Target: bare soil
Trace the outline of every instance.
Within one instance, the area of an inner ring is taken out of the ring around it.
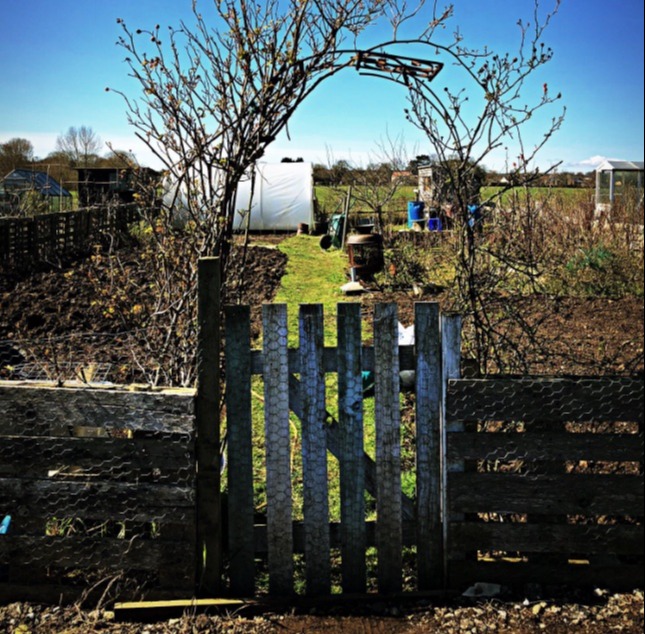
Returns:
[[[644,304],[642,298],[628,296],[615,299],[605,298],[546,297],[500,298],[500,303],[515,302],[514,309],[525,321],[538,325],[541,347],[533,355],[529,370],[534,374],[574,375],[643,374],[643,342]],[[0,378],[4,364],[2,340],[40,341],[58,337],[85,336],[75,353],[83,358],[118,366],[125,353],[117,336],[106,346],[86,336],[92,334],[117,334],[140,326],[134,318],[128,323],[106,311],[106,298],[98,293],[101,282],[109,283],[111,273],[107,258],[101,266],[83,260],[69,267],[19,276],[0,272]],[[252,247],[249,251],[243,284],[234,300],[252,306],[252,328],[254,336],[260,332],[261,303],[273,301],[286,266],[286,256],[276,248]],[[414,323],[414,301],[433,299],[445,301],[441,293],[419,296],[407,291],[388,291],[371,284],[370,289],[362,298],[365,316],[370,319],[375,303],[396,302],[399,308],[399,319],[405,326]],[[133,249],[119,252],[120,264],[142,297],[148,292],[149,271]],[[136,373],[111,379],[118,383],[141,382]],[[131,297],[132,305],[137,304],[140,298]]]
[[[422,600],[411,607],[382,603],[356,614],[350,614],[332,610],[322,613],[316,610],[306,614],[267,612],[259,616],[191,614],[187,613],[167,620],[145,623],[115,621],[114,612],[107,610],[84,610],[77,606],[56,607],[19,603],[0,606],[0,631],[15,634],[37,633],[80,634],[104,633],[119,634],[192,634],[216,632],[249,633],[289,632],[306,634],[340,632],[351,634],[418,634],[441,631],[446,634],[496,632],[509,634],[543,632],[562,634],[573,632],[604,634],[611,632],[643,633],[643,591],[633,593],[598,596],[586,603],[546,600],[507,602],[495,600],[434,605]]]
[[[140,633],[257,632],[376,632],[384,634],[406,632],[572,632],[643,632],[643,591],[636,590],[628,594],[612,594],[601,591],[544,599],[535,596],[523,601],[479,600],[460,599],[434,604],[426,600],[404,604],[372,603],[349,612],[331,609],[312,611],[306,614],[284,613],[266,613],[261,616],[186,614],[180,617],[148,624],[116,622],[112,612],[75,606],[49,606],[21,603],[0,606],[0,632],[23,634],[38,632],[76,634],[98,632],[130,634]],[[602,298],[584,299],[566,298],[547,302],[540,298],[524,299],[520,308],[528,318],[539,320],[549,335],[549,354],[535,361],[535,369],[552,374],[643,373],[643,299],[627,297],[614,300]],[[80,261],[69,267],[19,276],[0,272],[0,368],[9,361],[1,355],[11,349],[11,340],[27,340],[78,333],[118,333],[124,325],[105,315],[97,298],[89,261]],[[285,256],[273,248],[252,248],[242,301],[254,306],[254,330],[258,330],[258,307],[274,297],[285,269]],[[407,292],[384,292],[376,288],[362,298],[368,316],[376,302],[393,301],[398,304],[400,321],[406,325],[413,323],[413,305],[417,297]],[[144,293],[146,272],[133,251],[119,254],[130,275],[139,277]],[[100,350],[88,350],[89,354],[100,356]],[[118,347],[111,354],[119,355]]]

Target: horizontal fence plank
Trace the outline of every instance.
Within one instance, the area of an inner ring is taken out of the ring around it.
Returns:
[[[556,566],[552,564],[491,562],[482,562],[464,560],[450,562],[448,573],[448,589],[462,590],[471,584],[483,580],[508,586],[520,587],[524,584],[567,585],[578,587],[590,587],[611,588],[616,591],[629,591],[643,586],[645,574],[642,564],[630,564],[618,561],[615,565],[574,564],[564,564]]]
[[[615,377],[589,378],[588,377],[555,379],[537,378],[462,379],[448,381],[447,417],[448,423],[475,421],[547,421],[552,423],[579,421],[628,421],[643,422],[644,399],[643,379],[637,378]]]
[[[79,570],[89,569],[93,567],[111,571],[130,569],[155,571],[167,567],[192,569],[192,560],[194,556],[194,541],[181,542],[158,539],[143,539],[135,537],[124,539],[101,537],[75,536],[7,536],[0,540],[0,561],[11,567],[36,565],[40,567],[75,568]]]
[[[0,440],[0,477],[19,477],[23,479],[66,478],[98,478],[104,480],[123,480],[191,484],[194,478],[194,440],[188,436],[180,442],[167,439],[86,438],[25,437],[5,437]]]
[[[256,556],[265,557],[268,551],[267,528],[266,524],[256,523],[254,527],[254,551]],[[303,522],[292,522],[293,553],[300,554],[305,554],[305,531]],[[412,520],[403,520],[402,525],[402,546],[412,546],[417,545],[416,522]],[[330,545],[331,549],[341,549],[344,543],[342,522],[329,522]],[[364,521],[363,526],[365,546],[371,548],[376,546],[377,521]]]
[[[402,345],[398,347],[399,351],[399,360],[400,370],[415,370],[415,363],[414,346],[410,345]],[[338,355],[336,347],[325,347],[323,351],[323,368],[326,373],[336,373],[338,370]],[[362,370],[369,371],[373,371],[375,354],[373,346],[361,346],[361,358]],[[262,375],[264,371],[264,352],[261,350],[251,350],[251,362],[252,374],[258,375]],[[288,360],[290,372],[296,374],[300,372],[300,360],[297,348],[288,348]]]
[[[615,461],[620,462],[643,461],[644,434],[544,433],[505,433],[462,432],[447,434],[447,454],[449,462],[460,460],[492,460],[509,461],[514,460],[593,461]]]
[[[450,512],[461,513],[495,512],[500,513],[516,513],[602,515],[643,515],[643,476],[617,475],[590,475],[574,474],[552,475],[519,475],[503,473],[448,473],[448,503]]]
[[[53,517],[67,518],[145,521],[161,521],[168,519],[174,522],[191,521],[194,516],[195,493],[192,487],[142,483],[78,482],[47,480],[24,480],[16,478],[0,478],[0,507],[13,516],[11,530],[20,531],[21,518],[26,518],[31,524],[39,518],[46,520]]]
[[[70,436],[75,426],[111,429],[125,429],[167,433],[192,433],[194,426],[193,412],[194,408],[192,391],[184,391],[180,393],[134,392],[107,389],[51,388],[20,386],[10,386],[5,383],[0,386],[0,435],[51,435]]]
[[[456,556],[462,553],[477,550],[514,551],[522,552],[577,553],[589,554],[596,553],[637,556],[644,554],[644,529],[642,525],[610,524],[544,524],[501,522],[456,522],[449,525],[449,555]]]

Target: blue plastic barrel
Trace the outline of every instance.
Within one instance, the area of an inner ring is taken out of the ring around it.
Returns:
[[[408,201],[408,226],[411,228],[415,222],[423,221],[424,202],[420,201]]]

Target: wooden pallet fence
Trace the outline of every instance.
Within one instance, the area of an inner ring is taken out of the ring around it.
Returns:
[[[139,209],[134,205],[123,205],[118,207],[104,207],[52,213],[26,218],[0,218],[0,265],[7,267],[23,267],[45,262],[54,262],[88,252],[92,245],[106,236],[120,234],[127,230],[127,226],[140,218]]]
[[[195,463],[193,397],[191,393],[142,393],[101,389],[34,387],[0,384],[0,516],[11,515],[8,534],[0,536],[0,602],[19,600],[48,601],[75,600],[95,584],[100,594],[114,576],[121,574],[135,585],[125,586],[136,598],[136,583],[144,583],[149,596],[182,597],[193,595],[195,578]]]
[[[643,586],[643,379],[605,378],[541,378],[449,380],[447,398],[447,512],[448,586],[460,588],[479,580],[512,586],[524,583],[591,585],[627,590]]]
[[[225,308],[225,354],[228,382],[226,397],[228,452],[228,558],[232,592],[246,596],[254,593],[254,558],[261,553],[267,553],[270,594],[287,595],[294,593],[294,552],[304,552],[306,594],[323,595],[331,593],[331,549],[340,548],[343,593],[367,591],[366,547],[377,546],[379,592],[390,593],[402,590],[402,555],[404,545],[417,544],[419,589],[443,588],[442,525],[440,514],[441,392],[441,351],[438,303],[419,303],[416,307],[416,347],[398,345],[397,305],[383,304],[375,307],[374,346],[362,346],[360,304],[338,304],[336,348],[323,347],[323,306],[302,305],[299,314],[299,348],[289,349],[286,305],[263,306],[263,350],[250,350],[250,309],[238,306]],[[402,494],[401,483],[399,370],[416,369],[418,385],[424,386],[423,397],[416,401],[416,419],[418,444],[417,497],[413,500]],[[264,376],[264,395],[267,509],[265,525],[255,524],[251,408],[251,378],[255,373]],[[290,411],[294,412],[301,421],[303,484],[303,522],[293,521]],[[375,461],[364,452],[362,370],[373,370],[375,378]],[[330,453],[339,461],[341,523],[330,524],[328,501],[328,460]],[[325,373],[338,373],[338,420],[333,420],[326,408]],[[365,490],[376,498],[376,522],[365,522]]]

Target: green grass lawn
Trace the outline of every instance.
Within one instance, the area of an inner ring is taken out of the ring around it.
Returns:
[[[336,249],[323,250],[319,245],[320,238],[315,236],[298,235],[289,238],[280,243],[278,248],[288,256],[288,260],[286,272],[282,279],[282,285],[274,301],[276,303],[287,303],[288,309],[289,345],[296,346],[298,339],[298,305],[314,303],[323,305],[325,318],[324,322],[325,344],[332,347],[336,342],[336,304],[345,301],[359,301],[358,299],[345,296],[340,289],[348,280],[346,275],[348,263],[347,256],[342,250]]]

